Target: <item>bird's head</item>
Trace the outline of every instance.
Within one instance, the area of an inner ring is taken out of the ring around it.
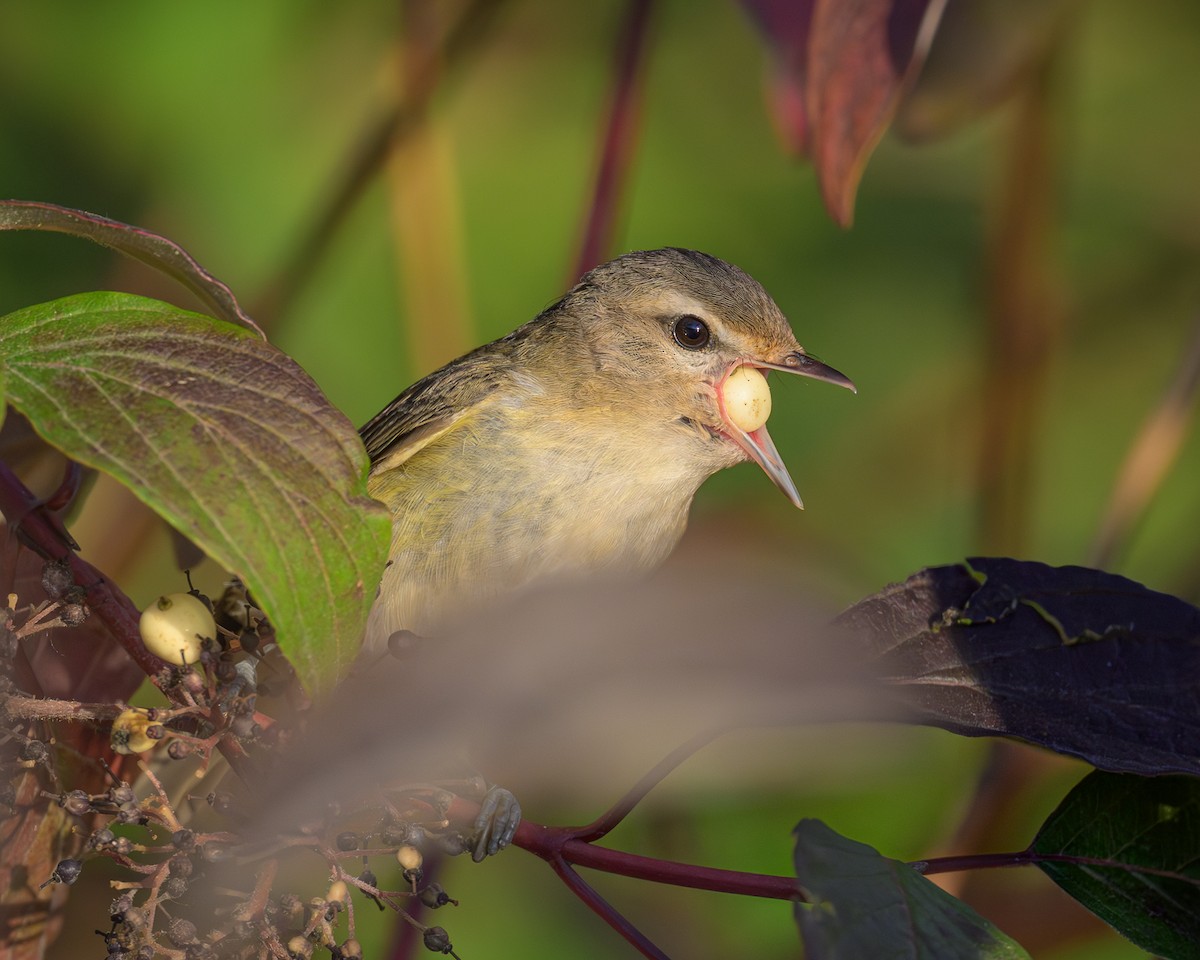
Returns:
[[[615,409],[640,408],[645,422],[688,432],[701,441],[697,454],[711,464],[711,472],[745,459],[754,460],[798,508],[804,504],[766,428],[772,396],[764,375],[773,369],[856,389],[842,373],[808,355],[799,344],[784,315],[759,283],[735,266],[697,251],[669,248],[627,254],[591,270],[544,318],[562,328],[576,328],[585,358],[594,366],[594,376],[581,378],[582,403],[609,404]]]

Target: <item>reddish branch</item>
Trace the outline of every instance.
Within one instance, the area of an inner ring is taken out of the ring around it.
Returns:
[[[786,900],[802,900],[803,896],[794,877],[783,877],[706,867],[648,857],[595,845],[591,840],[595,827],[551,827],[524,820],[517,829],[512,843],[545,860],[578,897],[644,955],[653,960],[665,960],[665,955],[575,872],[574,867],[585,867],[633,878],[704,890]],[[478,803],[456,796],[447,813],[448,820],[465,826],[473,824],[480,811]]]
[[[594,842],[615,828],[653,788],[686,759],[719,735],[719,731],[710,731],[695,737],[664,758],[613,806],[591,823],[581,827],[551,827],[524,820],[519,824],[512,843],[546,861],[573,893],[649,960],[667,960],[666,955],[610,904],[573,869],[579,866],[638,879],[709,891],[787,900],[804,900],[796,879],[686,864],[596,846]],[[480,811],[479,804],[456,795],[447,811],[446,817],[467,831],[473,830]]]
[[[1180,879],[1180,871],[1139,865],[1134,867],[1126,863],[1121,863],[1110,858],[1090,857],[1066,854],[1043,853],[1032,849],[1015,852],[965,855],[934,858],[924,861],[917,861],[910,864],[917,872],[926,875],[969,870],[1037,865],[1041,863],[1064,863],[1076,865],[1112,868],[1119,867],[1142,874],[1157,876],[1169,879]]]
[[[75,582],[84,589],[89,612],[99,621],[154,684],[162,689],[159,678],[170,665],[148,651],[142,642],[139,629],[140,612],[129,597],[94,567],[75,553],[77,545],[54,512],[31,493],[7,465],[0,460],[0,511],[21,542],[47,560],[63,561],[68,564]],[[243,772],[244,750],[239,742],[222,731],[215,739],[217,747],[235,771]],[[176,690],[162,690],[175,703],[187,695]],[[214,706],[214,720],[220,720]],[[184,705],[196,707],[184,699]],[[67,483],[73,482],[70,473]]]
[[[21,541],[45,559],[67,561],[76,583],[85,588],[88,610],[105,626],[110,634],[128,653],[152,680],[168,664],[147,651],[141,641],[138,626],[140,612],[130,599],[94,567],[74,553],[76,545],[57,516],[32,494],[6,464],[0,461],[0,510]]]

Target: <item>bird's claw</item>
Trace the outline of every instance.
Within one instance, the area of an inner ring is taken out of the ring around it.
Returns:
[[[487,855],[495,855],[512,841],[521,819],[521,807],[515,796],[509,790],[496,786],[491,786],[481,802],[481,809],[475,821],[475,834],[473,838],[472,859],[480,863]]]

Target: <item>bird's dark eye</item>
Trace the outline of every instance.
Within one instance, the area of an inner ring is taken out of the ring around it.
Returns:
[[[673,330],[674,339],[681,346],[688,349],[698,349],[703,347],[709,342],[710,332],[706,322],[693,315],[684,315],[676,320]]]

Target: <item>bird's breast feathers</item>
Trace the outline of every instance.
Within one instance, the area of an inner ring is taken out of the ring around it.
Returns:
[[[638,429],[600,411],[566,412],[531,378],[516,391],[493,391],[484,401],[435,430],[414,451],[383,456],[368,481],[371,494],[387,504],[394,517],[391,559],[381,590],[384,600],[373,615],[373,644],[396,629],[432,630],[446,613],[534,581],[595,571],[648,569],[662,561],[682,536],[693,494],[711,470],[698,467],[693,445],[712,441],[685,424],[663,422]]]

